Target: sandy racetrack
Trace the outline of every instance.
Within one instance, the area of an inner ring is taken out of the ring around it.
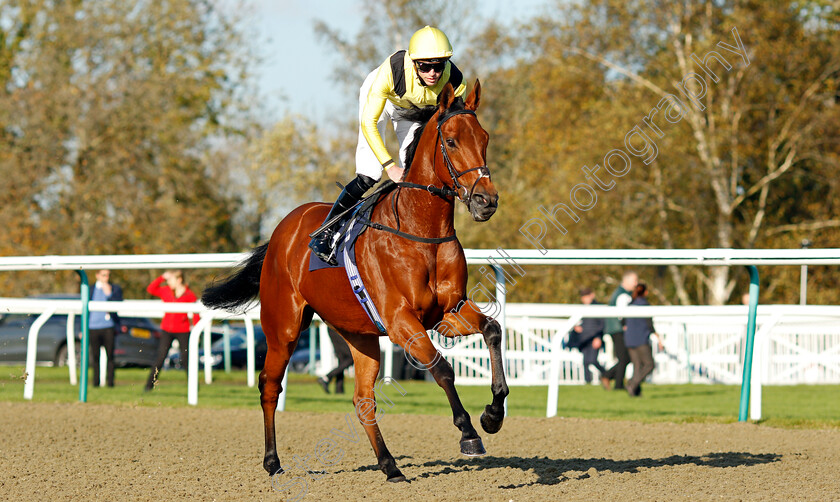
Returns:
[[[253,410],[179,409],[80,404],[0,403],[0,499],[12,500],[289,500],[302,490],[308,491],[303,500],[634,500],[744,500],[840,500],[840,431],[784,430],[746,424],[651,424],[575,419],[509,418],[498,435],[482,434],[488,454],[481,458],[465,458],[458,453],[458,433],[447,417],[386,414],[380,424],[388,445],[411,484],[386,483],[360,426],[352,420],[357,437],[353,438],[344,414],[278,413],[279,451],[283,466],[308,456],[312,469],[318,441],[331,437],[337,449],[323,456],[335,462],[320,475],[306,476],[302,469],[293,469],[273,484],[261,467],[263,442],[261,414],[257,406]]]

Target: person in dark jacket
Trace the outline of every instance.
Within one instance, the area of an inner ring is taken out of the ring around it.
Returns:
[[[611,380],[615,381],[614,390],[625,390],[625,377],[626,369],[631,361],[624,339],[624,331],[626,327],[623,318],[607,318],[605,326],[605,333],[611,337],[613,342],[613,353],[617,361],[615,365],[607,370],[606,376]],[[638,275],[634,272],[628,271],[623,274],[621,283],[615,290],[611,296],[608,305],[613,306],[628,306],[632,299],[632,293],[638,282]]]
[[[661,338],[655,331],[651,318],[625,318],[626,330],[624,334],[625,341],[634,369],[632,378],[628,381],[627,391],[630,396],[635,397],[641,395],[641,384],[644,380],[655,368],[650,342],[650,335],[656,336],[660,352],[664,349]],[[650,305],[646,298],[648,292],[645,283],[638,283],[633,292],[633,299],[629,305],[634,306],[643,306]]]
[[[587,384],[592,382],[593,376],[590,370],[590,366],[594,366],[599,372],[599,377],[602,385],[605,389],[609,389],[609,378],[606,377],[606,370],[598,361],[597,357],[603,345],[603,338],[605,321],[601,318],[583,318],[580,324],[575,326],[574,330],[577,334],[577,347],[583,355],[584,378]],[[595,298],[595,293],[589,288],[584,288],[580,290],[581,302],[585,305],[593,305],[600,304]]]
[[[106,386],[114,387],[115,364],[114,357],[115,335],[120,332],[120,320],[116,312],[91,311],[88,317],[89,339],[89,345],[92,362],[93,378],[93,386],[100,386],[100,348],[105,347],[107,360],[106,373]],[[96,282],[90,290],[90,301],[123,301],[123,293],[120,286],[110,282],[110,271],[103,269],[96,272]]]

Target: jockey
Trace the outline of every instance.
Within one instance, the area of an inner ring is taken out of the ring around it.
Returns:
[[[447,36],[437,28],[426,26],[413,34],[410,40],[408,51],[402,50],[393,54],[367,76],[360,90],[360,107],[359,112],[360,128],[356,156],[356,178],[346,185],[333,206],[325,222],[352,207],[360,200],[366,191],[380,180],[383,168],[394,182],[401,180],[404,172],[405,152],[420,124],[401,118],[401,110],[437,104],[438,96],[447,83],[451,83],[455,91],[455,96],[462,96],[466,90],[462,73],[450,60],[453,52]],[[335,231],[339,225],[338,220],[312,239],[309,246],[319,258],[331,264],[336,264],[333,247]],[[398,159],[393,159],[387,151],[382,136],[385,132],[386,118],[391,121],[400,146]]]

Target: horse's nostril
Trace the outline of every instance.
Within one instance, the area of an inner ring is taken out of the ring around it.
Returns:
[[[486,198],[480,195],[475,195],[474,198],[474,202],[479,205],[483,207],[485,207],[489,204]]]
[[[482,195],[481,198],[481,203],[483,207],[497,207],[498,195]]]

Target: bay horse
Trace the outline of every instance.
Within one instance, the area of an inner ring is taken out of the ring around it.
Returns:
[[[455,96],[451,85],[447,84],[422,129],[418,129],[407,157],[412,157],[401,183],[384,197],[372,212],[370,221],[399,232],[387,232],[378,227],[365,231],[356,242],[356,263],[371,298],[378,309],[390,340],[406,349],[406,354],[427,368],[448,398],[455,426],[461,431],[460,451],[469,456],[484,455],[485,449],[455,389],[453,367],[437,352],[426,331],[433,328],[447,338],[481,332],[490,352],[492,375],[492,399],[479,420],[486,433],[498,433],[504,420],[504,400],[508,393],[501,352],[501,329],[497,320],[483,314],[479,307],[466,297],[467,269],[464,251],[454,234],[455,199],[465,204],[475,221],[487,221],[497,209],[498,196],[485,163],[489,135],[480,125],[475,114],[480,100],[480,84],[478,80],[465,101]],[[308,203],[293,210],[279,223],[269,241],[253,250],[236,272],[205,290],[201,301],[208,307],[240,312],[259,298],[261,305],[261,323],[269,347],[259,380],[265,432],[264,468],[271,476],[283,472],[276,450],[275,415],[282,379],[302,328],[309,324],[315,312],[350,344],[355,367],[355,388],[353,399],[357,414],[375,453],[380,468],[391,482],[406,480],[386,446],[376,421],[374,388],[380,365],[379,331],[354,296],[345,271],[339,267],[309,271],[309,234],[320,226],[332,206],[325,203]]]

